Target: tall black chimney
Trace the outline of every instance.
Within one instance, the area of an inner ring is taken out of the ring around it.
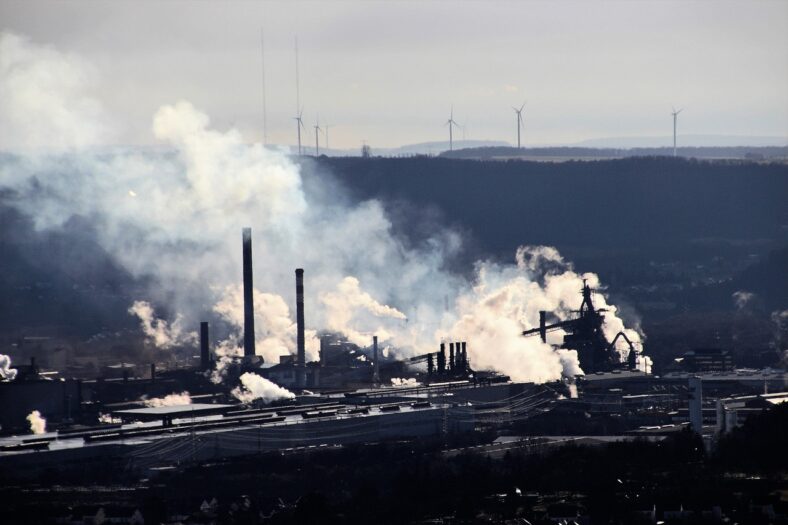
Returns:
[[[373,360],[374,358],[373,367],[373,383],[380,383],[379,366],[378,338],[378,336],[374,334],[373,339]]]
[[[254,311],[253,296],[252,244],[251,228],[243,228],[242,236],[243,242],[243,280],[244,302],[244,356],[247,357],[256,355],[255,346]]]
[[[209,326],[208,322],[200,322],[200,344],[201,370],[208,370],[210,367],[209,333]]]
[[[297,366],[301,367],[305,367],[305,337],[304,304],[304,288],[303,279],[304,269],[295,269],[296,281],[297,334]]]
[[[539,329],[540,337],[545,344],[546,342],[546,311],[539,311]]]
[[[448,368],[453,371],[455,368],[455,345],[454,343],[450,343],[450,347],[449,360]]]

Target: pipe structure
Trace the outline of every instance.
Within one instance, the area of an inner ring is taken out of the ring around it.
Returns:
[[[242,229],[243,252],[243,281],[244,303],[244,357],[250,357],[256,355],[255,346],[254,312],[253,297],[252,247],[251,228],[246,227]]]
[[[455,368],[455,345],[454,343],[450,343],[449,348],[450,348],[449,353],[449,365],[448,363],[449,370],[454,370]]]

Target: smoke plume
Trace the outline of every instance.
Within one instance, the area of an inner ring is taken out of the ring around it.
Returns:
[[[4,354],[0,354],[0,381],[12,381],[16,378],[17,370],[11,367],[11,361],[10,357]]]
[[[418,386],[421,384],[414,378],[391,378],[392,386],[397,387],[413,387]]]
[[[183,391],[185,392],[170,394],[160,398],[143,399],[144,404],[148,407],[161,407],[187,405],[191,404],[192,400],[188,391]]]
[[[232,390],[231,394],[244,403],[248,403],[259,398],[266,404],[276,400],[294,398],[295,394],[284,388],[277,385],[269,380],[251,372],[246,372],[239,377],[242,385]]]
[[[29,423],[31,432],[37,435],[46,433],[46,419],[42,417],[38,410],[33,410],[26,418]]]
[[[155,347],[165,349],[177,346],[196,342],[197,338],[196,332],[184,332],[182,325],[182,316],[179,315],[171,324],[164,320],[155,317],[153,309],[149,302],[141,301],[135,301],[128,310],[128,313],[137,316],[140,321],[140,326],[146,337]]]
[[[2,35],[1,108],[12,113],[3,120],[11,154],[0,158],[0,190],[10,191],[13,205],[31,217],[38,229],[58,227],[74,216],[89,217],[96,230],[96,241],[130,274],[152,284],[131,307],[147,337],[162,348],[193,340],[184,327],[196,327],[209,311],[219,315],[232,331],[217,352],[219,366],[212,379],[221,380],[224,360],[237,353],[243,322],[241,292],[241,228],[253,227],[256,349],[268,362],[295,351],[295,298],[293,268],[305,268],[307,358],[317,359],[317,330],[336,330],[361,346],[369,346],[373,335],[395,355],[406,356],[434,351],[441,340],[466,340],[471,367],[501,371],[520,381],[548,381],[581,373],[575,352],[555,350],[537,338],[522,338],[520,332],[537,324],[539,310],[554,310],[562,320],[578,307],[583,277],[594,287],[600,286],[595,274],[577,274],[553,247],[524,247],[517,251],[514,265],[479,262],[472,282],[443,270],[463,246],[459,234],[437,227],[432,237],[415,247],[403,244],[392,231],[392,223],[378,200],[353,203],[347,191],[327,173],[301,169],[285,152],[246,142],[236,129],[216,130],[207,115],[185,100],[162,106],[153,116],[152,134],[162,148],[97,148],[100,138],[112,133],[99,102],[90,98],[88,80],[97,75],[78,58],[39,46],[14,35]],[[598,306],[607,308],[605,332],[610,338],[625,327],[614,308],[597,293]],[[152,304],[173,313],[171,320],[155,319]],[[33,107],[35,118],[21,119],[19,109]],[[58,75],[37,75],[48,67],[63,73],[62,86]],[[456,297],[452,307],[444,310],[443,297]],[[419,322],[408,322],[406,311],[413,311]],[[637,332],[628,330],[629,339],[640,341]],[[52,128],[37,125],[59,119]]]

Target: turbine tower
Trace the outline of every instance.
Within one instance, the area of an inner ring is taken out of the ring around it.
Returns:
[[[678,111],[673,108],[672,114],[673,118],[673,156],[676,157],[677,155],[677,116],[684,108],[680,108]]]
[[[315,157],[319,156],[319,132],[323,130],[319,127],[319,118],[318,118],[314,127],[315,131]]]
[[[450,151],[453,151],[453,126],[459,126],[453,118],[453,105],[451,108],[450,117],[447,121],[445,125],[449,125],[449,137]]]
[[[297,123],[297,130],[298,152],[299,157],[302,153],[302,149],[301,130],[305,127],[302,120],[302,114],[303,112],[302,109],[294,119]]]
[[[524,102],[519,109],[515,107],[511,108],[516,112],[517,126],[517,148],[520,149],[521,147],[521,128],[523,127],[524,123],[522,116],[522,112],[525,104]]]

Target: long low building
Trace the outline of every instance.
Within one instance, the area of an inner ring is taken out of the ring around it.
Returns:
[[[293,412],[293,408],[278,410],[252,411],[239,415],[188,416],[192,411],[188,405],[167,411],[140,409],[142,419],[160,419],[152,422],[110,426],[61,436],[56,433],[0,439],[0,469],[64,468],[88,461],[121,460],[127,468],[142,469],[299,447],[318,447],[428,436],[471,431],[474,427],[473,411],[467,408],[424,402],[414,402],[363,407],[321,408]],[[215,410],[227,412],[227,407],[223,406]]]

